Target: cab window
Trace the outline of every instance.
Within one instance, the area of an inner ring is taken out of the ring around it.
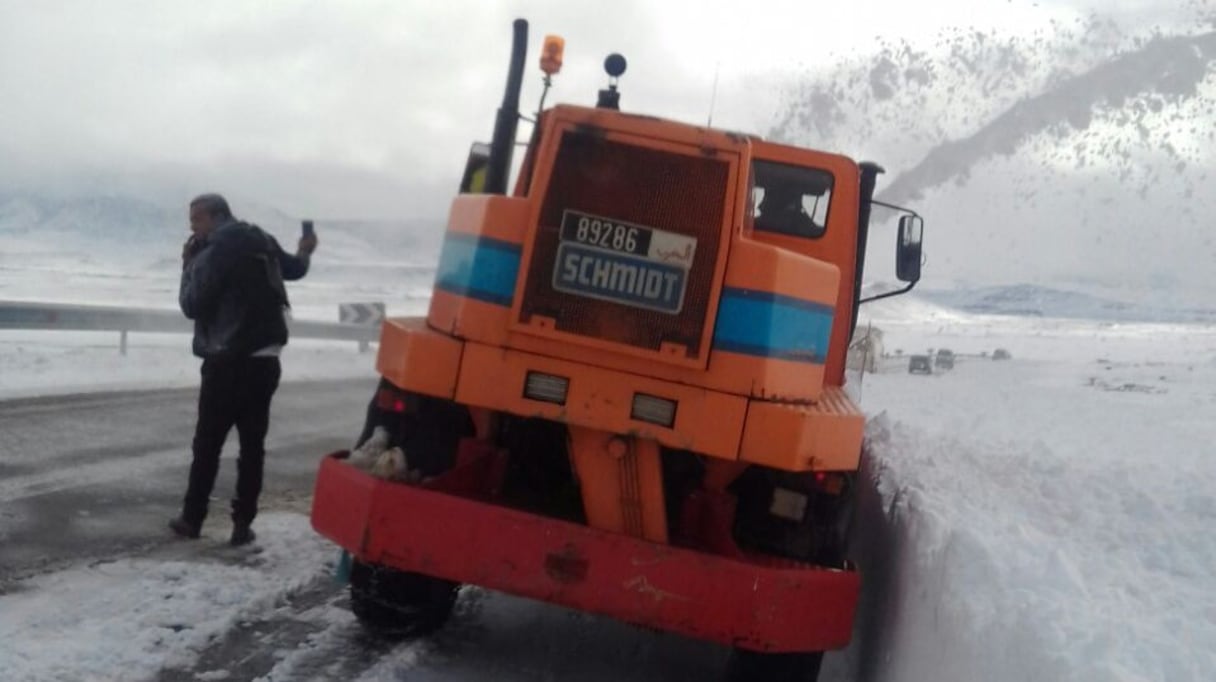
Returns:
[[[825,234],[833,184],[833,175],[824,170],[758,160],[753,163],[753,195],[752,199],[754,226],[756,230],[808,238],[819,238]]]

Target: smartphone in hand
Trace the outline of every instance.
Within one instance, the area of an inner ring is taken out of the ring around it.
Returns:
[[[301,224],[302,235],[301,235],[298,246],[298,255],[303,256],[308,256],[316,249],[317,243],[317,238],[315,232],[314,225],[312,220],[303,220]]]

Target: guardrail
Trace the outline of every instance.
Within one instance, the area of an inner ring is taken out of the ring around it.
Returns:
[[[128,332],[175,333],[193,333],[193,323],[177,311],[171,310],[31,302],[0,301],[0,329],[54,330],[65,331],[120,331],[119,347],[121,354],[126,355]],[[378,339],[380,326],[288,319],[290,334],[298,338],[349,340],[358,342],[360,351],[366,351],[370,342]]]

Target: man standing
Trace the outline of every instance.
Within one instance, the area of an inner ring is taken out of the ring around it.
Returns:
[[[224,441],[235,424],[239,438],[236,492],[231,504],[233,528],[229,543],[235,546],[247,544],[255,538],[252,526],[262,485],[265,437],[268,430],[270,404],[280,378],[279,354],[288,337],[285,316],[288,302],[283,280],[298,280],[307,273],[310,257],[318,242],[311,232],[300,238],[296,256],[285,253],[274,238],[254,225],[235,220],[225,199],[217,194],[204,194],[194,199],[189,206],[191,236],[184,246],[179,302],[185,317],[194,320],[193,354],[203,358],[197,420],[188,485],[181,514],[168,523],[174,534],[197,539],[205,519]]]

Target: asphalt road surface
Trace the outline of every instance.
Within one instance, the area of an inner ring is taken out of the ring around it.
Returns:
[[[196,409],[197,389],[91,394],[0,402],[0,583],[78,562],[130,554],[170,540],[165,524],[179,511],[186,484]],[[262,509],[294,505],[305,511],[317,463],[325,453],[350,446],[360,427],[375,381],[284,383],[274,397],[266,460]],[[227,503],[234,486],[236,433],[230,434],[213,494],[209,524],[228,524]]]

